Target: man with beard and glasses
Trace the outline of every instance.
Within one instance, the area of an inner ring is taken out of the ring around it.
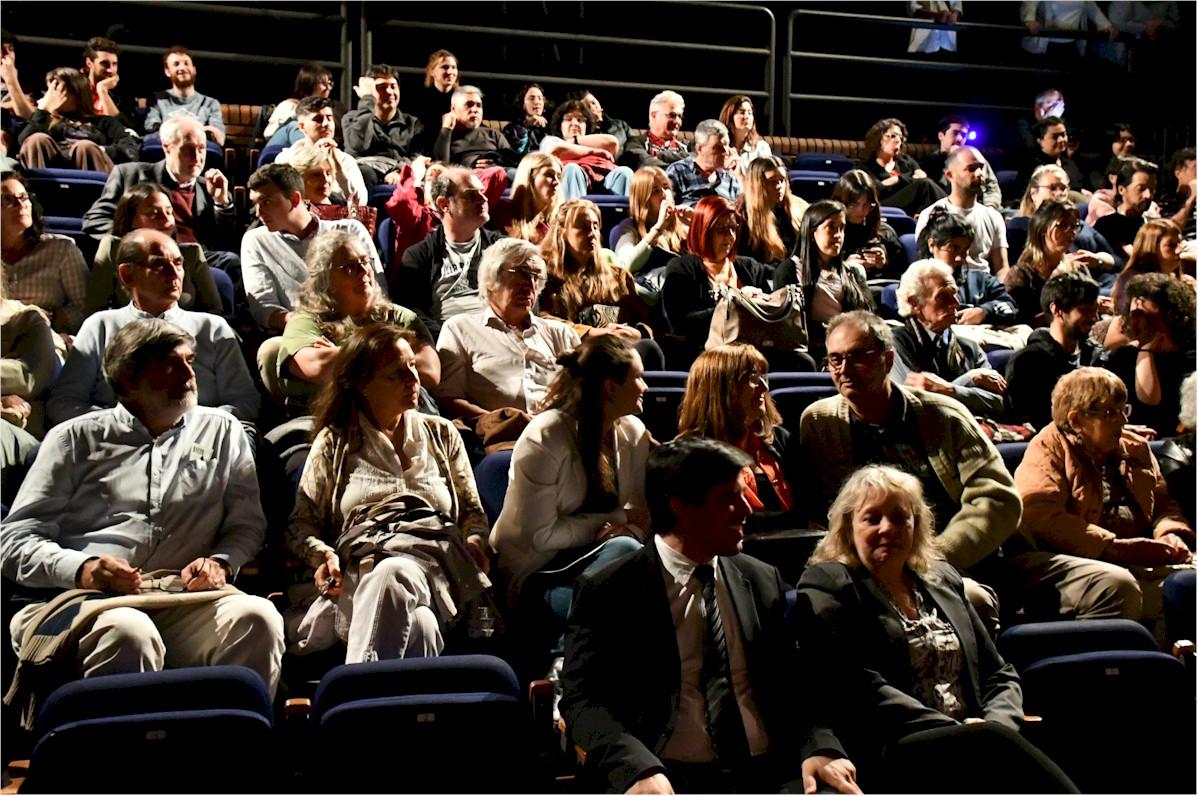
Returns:
[[[186,311],[177,306],[182,287],[183,261],[178,246],[168,235],[144,227],[129,233],[121,240],[117,257],[119,278],[130,294],[130,304],[119,309],[101,311],[89,317],[81,328],[47,405],[47,413],[52,423],[60,423],[91,411],[115,406],[117,399],[102,371],[106,347],[118,330],[134,321],[149,318],[162,318],[188,331],[196,339],[194,368],[198,385],[198,400],[201,405],[221,408],[246,421],[256,419],[260,405],[260,398],[241,354],[235,333],[223,318],[207,313]]]
[[[1096,221],[1094,227],[1111,245],[1125,257],[1130,256],[1135,238],[1144,221],[1144,215],[1150,206],[1157,187],[1158,167],[1152,163],[1135,157],[1121,167],[1116,182],[1116,212],[1103,216]]]
[[[985,160],[973,146],[960,146],[949,153],[944,164],[944,175],[951,188],[950,194],[932,204],[918,214],[916,229],[917,240],[935,208],[942,208],[963,218],[975,232],[966,264],[969,268],[987,269],[996,276],[1007,268],[1007,242],[1004,220],[998,211],[980,202],[984,187]]]
[[[193,63],[191,52],[184,47],[175,45],[163,55],[164,74],[171,80],[172,89],[154,94],[143,126],[147,134],[157,131],[165,119],[176,112],[184,111],[199,121],[208,137],[221,147],[225,141],[225,129],[219,101],[196,91],[194,84],[197,70]]]
[[[104,354],[104,377],[118,405],[65,422],[50,431],[0,530],[0,566],[5,577],[49,600],[65,590],[82,589],[122,598],[117,606],[79,603],[80,613],[96,611],[90,625],[75,635],[74,659],[83,677],[175,667],[226,664],[246,666],[258,672],[273,692],[278,681],[283,644],[282,618],[267,599],[244,594],[227,586],[263,544],[265,524],[249,439],[238,420],[223,410],[197,406],[197,341],[189,332],[165,320],[149,318],[127,324],[113,335]],[[10,625],[17,652],[42,636],[56,610],[40,600],[16,613]]]

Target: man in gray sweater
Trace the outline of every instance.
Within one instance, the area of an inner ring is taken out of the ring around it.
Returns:
[[[156,132],[166,118],[177,111],[185,111],[199,120],[207,136],[223,147],[225,140],[225,129],[219,102],[215,99],[197,92],[194,85],[196,72],[191,53],[184,47],[176,45],[163,55],[164,73],[171,80],[172,88],[166,91],[156,93],[152,99],[144,125],[146,134]]]

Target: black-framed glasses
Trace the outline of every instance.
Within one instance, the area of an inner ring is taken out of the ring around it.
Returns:
[[[3,194],[1,200],[4,207],[13,208],[18,208],[31,203],[31,197],[26,193],[12,193],[10,194]]]
[[[881,351],[881,348],[872,347],[841,353],[831,353],[826,356],[826,362],[829,370],[840,370],[846,366],[853,367],[859,367]]]

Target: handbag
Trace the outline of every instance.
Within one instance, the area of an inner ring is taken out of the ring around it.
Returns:
[[[774,350],[807,350],[808,340],[803,292],[799,285],[790,284],[761,297],[749,297],[736,288],[721,287],[705,347],[707,349],[730,343],[750,343],[763,351]]]

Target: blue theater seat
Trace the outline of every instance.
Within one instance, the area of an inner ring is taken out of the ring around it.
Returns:
[[[44,215],[51,216],[82,218],[95,201],[100,197],[108,177],[104,172],[53,168],[55,169],[29,169],[24,173],[30,192],[36,196],[41,205]]]
[[[916,262],[917,258],[917,239],[914,232],[906,233],[900,235],[900,242],[908,259],[908,263]],[[892,219],[887,219],[888,222]]]
[[[827,384],[811,384],[775,389],[771,389],[770,393],[783,419],[783,425],[793,434],[798,434],[799,425],[803,411],[813,403],[824,398],[833,396],[837,393],[836,388],[829,381]]]
[[[846,156],[838,153],[806,152],[797,154],[792,165],[793,170],[800,170],[832,172],[839,176],[855,168],[854,162]]]
[[[485,456],[473,470],[479,495],[490,524],[494,525],[503,507],[509,483],[509,474],[511,459],[513,454],[513,450],[500,450]]]

